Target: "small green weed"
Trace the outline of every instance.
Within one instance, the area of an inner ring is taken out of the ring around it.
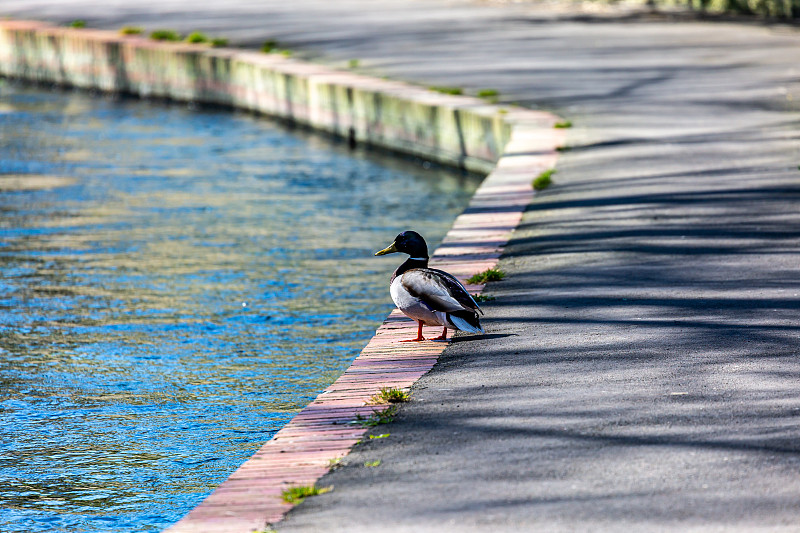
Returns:
[[[453,95],[463,95],[463,89],[458,87],[436,86],[432,86],[428,89],[444,94]]]
[[[375,435],[370,435],[369,438],[370,440],[375,439],[380,439],[389,437],[391,435],[388,433],[383,433],[385,434]]]
[[[187,36],[185,40],[190,43],[196,44],[205,43],[209,41],[209,40],[204,33],[196,31],[191,33]]]
[[[572,150],[572,147],[568,145],[562,145],[564,146],[560,146],[556,147],[556,151],[561,152],[566,152]]]
[[[378,460],[372,461],[368,461],[364,463],[364,466],[367,467],[376,467],[380,465],[382,461],[380,459]]]
[[[342,466],[342,458],[340,457],[338,458],[334,458],[329,460],[328,462],[328,466],[329,470],[333,470]]]
[[[212,38],[210,42],[211,47],[223,47],[227,46],[229,42],[227,38]]]
[[[264,42],[261,48],[261,51],[265,53],[271,53],[275,51],[278,47],[278,42],[275,40],[271,39]]]
[[[474,298],[476,302],[484,302],[491,301],[495,300],[495,297],[484,295],[473,295],[473,299]]]
[[[368,417],[363,417],[361,414],[357,415],[355,423],[359,424],[363,427],[373,427],[391,422],[394,418],[397,412],[397,406],[395,405],[383,410],[375,410],[372,415]]]
[[[382,387],[380,391],[371,398],[367,403],[371,405],[384,404],[390,403],[390,404],[407,402],[410,398],[408,393],[400,389],[387,387]]]
[[[121,28],[119,32],[122,35],[140,35],[143,33],[143,29],[140,27],[130,26],[126,26],[122,28]]]
[[[532,186],[536,191],[545,189],[551,185],[552,181],[551,176],[556,172],[555,169],[548,169],[539,174],[532,182]]]
[[[484,284],[491,281],[498,281],[504,279],[505,273],[498,269],[490,268],[467,279],[467,284]]]
[[[348,67],[351,69],[356,69],[359,67],[360,61],[357,59],[352,59],[348,61]]]
[[[554,126],[554,128],[561,129],[567,129],[572,127],[572,122],[568,120],[564,120],[566,121],[561,121],[557,122]]]
[[[330,492],[333,488],[332,486],[319,488],[315,486],[296,486],[282,491],[282,500],[288,503],[295,504],[302,503],[306,497],[313,496]]]
[[[280,53],[281,55],[288,58],[289,57],[292,55],[292,51],[291,50],[283,49],[285,50],[281,50]]]
[[[494,89],[483,89],[478,91],[477,96],[481,98],[485,99],[491,103],[497,103],[500,94],[498,90]]]
[[[75,28],[85,28],[87,23],[83,20],[73,20],[69,25],[70,27]]]
[[[176,42],[181,40],[181,35],[174,30],[164,29],[160,29],[158,30],[154,30],[150,35],[150,39],[158,41],[171,41]]]

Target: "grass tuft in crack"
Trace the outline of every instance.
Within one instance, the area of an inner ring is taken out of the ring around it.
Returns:
[[[502,271],[495,268],[491,268],[484,271],[476,274],[467,279],[467,283],[472,285],[483,284],[492,281],[498,281],[503,279],[506,274]]]
[[[185,40],[189,43],[198,44],[205,43],[209,41],[208,37],[203,33],[198,31],[194,31],[187,36]]]
[[[428,87],[430,90],[444,94],[453,95],[463,95],[463,89],[459,87],[435,86]]]
[[[500,92],[495,89],[482,89],[477,92],[477,97],[485,99],[491,103],[497,103],[499,98]]]
[[[140,35],[143,33],[143,29],[141,27],[129,26],[125,26],[118,31],[122,35]]]
[[[410,395],[406,392],[400,389],[388,387],[384,387],[367,402],[369,405],[392,404],[406,402],[410,400]]]
[[[538,191],[548,188],[552,183],[552,175],[556,172],[555,169],[548,169],[539,174],[533,181],[532,184],[533,189]]]
[[[264,42],[261,48],[261,51],[265,53],[271,53],[277,50],[278,46],[278,42],[273,39],[271,39]]]
[[[150,35],[150,39],[158,41],[169,41],[176,42],[181,40],[181,35],[177,32],[173,30],[167,29],[159,29],[153,31]]]
[[[282,498],[286,503],[297,504],[302,503],[306,497],[313,496],[330,492],[333,488],[332,486],[326,487],[318,487],[311,485],[313,486],[301,486],[291,487],[282,491]]]

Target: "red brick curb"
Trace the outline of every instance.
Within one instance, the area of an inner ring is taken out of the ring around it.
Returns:
[[[383,387],[408,389],[434,366],[447,343],[399,343],[399,339],[415,337],[417,325],[395,309],[346,372],[304,409],[197,507],[166,532],[171,533],[250,533],[280,521],[293,506],[282,501],[282,490],[294,486],[311,486],[329,470],[332,461],[345,456],[369,429],[353,423],[358,415],[369,416],[374,408],[364,404]],[[518,121],[506,150],[509,155],[500,159],[496,169],[485,180],[432,257],[431,265],[449,271],[463,281],[473,274],[496,266],[501,254],[534,194],[530,183],[540,172],[553,166],[557,158],[556,149],[564,134],[552,127],[557,118],[547,113],[521,110],[513,112]],[[471,292],[479,293],[484,286],[468,286]]]

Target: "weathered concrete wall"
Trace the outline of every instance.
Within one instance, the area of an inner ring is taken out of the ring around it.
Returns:
[[[22,21],[0,21],[0,75],[73,86],[179,100],[229,105],[289,120],[360,142],[417,155],[442,163],[485,173],[491,171],[510,137],[510,127],[499,108],[479,99],[444,95],[408,84],[371,78],[298,61],[278,55],[178,43],[155,42],[139,36],[125,36],[106,31],[54,27],[43,23]]]

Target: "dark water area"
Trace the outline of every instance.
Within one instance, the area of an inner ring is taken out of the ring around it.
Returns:
[[[466,205],[479,180],[423,165],[366,152],[350,152],[344,144],[284,127],[248,114],[16,85],[0,81],[0,532],[156,532],[178,520],[244,461],[348,366],[392,307],[387,281],[397,262],[371,256],[403,229],[414,228],[436,245]]]

